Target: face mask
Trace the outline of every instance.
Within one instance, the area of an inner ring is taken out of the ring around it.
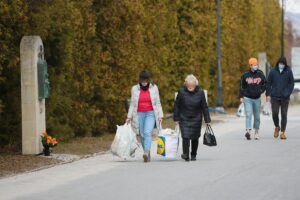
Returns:
[[[140,82],[139,84],[141,89],[146,91],[147,90],[149,89],[149,84],[150,86],[149,82],[146,86],[143,86]]]
[[[254,65],[252,68],[253,71],[256,71],[258,69],[258,65]]]
[[[279,70],[283,70],[285,66],[285,65],[280,63],[278,66],[279,68]]]

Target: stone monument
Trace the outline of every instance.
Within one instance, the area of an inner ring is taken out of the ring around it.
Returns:
[[[22,154],[38,154],[42,152],[41,136],[42,132],[46,130],[45,113],[45,98],[47,98],[49,94],[49,86],[46,61],[44,59],[44,50],[42,41],[39,36],[24,36],[21,41],[20,47],[21,79],[21,94],[22,116]]]
[[[267,65],[267,56],[266,52],[259,52],[258,55],[258,59],[259,69],[263,72],[266,77],[267,77],[267,71],[268,71],[266,67]],[[261,104],[262,106],[266,103],[266,99],[265,94],[266,93],[262,94],[261,99]]]
[[[266,75],[267,71],[266,67],[267,63],[268,59],[267,61],[267,56],[266,52],[259,52],[258,55],[258,59],[259,69],[262,70],[265,75]]]

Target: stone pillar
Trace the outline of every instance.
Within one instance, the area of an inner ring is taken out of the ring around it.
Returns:
[[[265,52],[261,52],[259,53],[258,54],[258,59],[259,69],[262,70],[265,75],[266,75],[266,70],[267,72],[266,68],[267,60],[267,56]]]
[[[266,52],[259,52],[258,55],[258,60],[259,68],[262,72],[263,70],[263,72],[266,77],[267,68],[266,70],[267,58]],[[264,92],[261,97],[261,104],[263,107],[266,102],[266,97]]]
[[[24,36],[21,41],[20,47],[21,69],[21,94],[22,116],[22,154],[37,154],[42,152],[41,136],[42,131],[46,130],[45,115],[45,99],[39,101],[38,90],[38,71],[37,64],[38,60],[39,52],[43,51],[43,44],[41,38],[38,36]]]

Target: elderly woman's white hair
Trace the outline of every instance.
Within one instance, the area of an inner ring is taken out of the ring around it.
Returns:
[[[187,83],[195,82],[194,83],[197,87],[199,83],[199,82],[197,78],[192,74],[191,74],[187,76],[185,80],[184,85],[187,85]]]

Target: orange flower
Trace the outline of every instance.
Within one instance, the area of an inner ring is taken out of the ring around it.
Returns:
[[[50,136],[45,132],[47,131],[43,131],[41,136],[45,142],[46,143],[45,145],[52,147],[56,146],[58,144],[58,140],[57,142],[56,138]]]
[[[45,137],[48,137],[48,135],[46,131],[44,131],[46,130],[42,131],[42,135]]]
[[[57,145],[58,143],[55,137],[54,139],[53,137],[52,141],[53,145]]]

